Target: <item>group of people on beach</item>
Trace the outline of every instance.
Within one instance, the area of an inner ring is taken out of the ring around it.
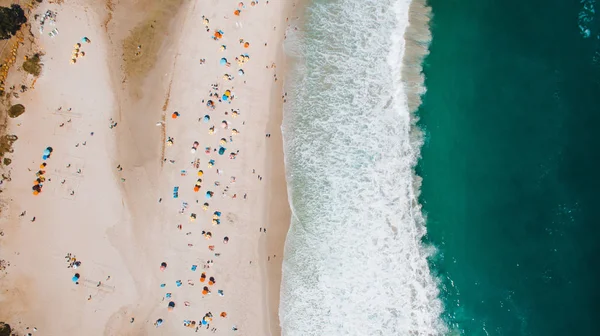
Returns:
[[[235,160],[240,154],[240,150],[230,148],[237,145],[236,137],[240,136],[240,130],[246,122],[239,119],[243,112],[241,108],[229,107],[234,103],[236,98],[234,82],[247,73],[243,68],[250,60],[251,44],[246,40],[240,39],[240,44],[245,51],[242,55],[235,57],[238,68],[235,77],[227,73],[222,76],[223,83],[217,82],[211,83],[206,98],[201,100],[205,110],[200,116],[189,117],[190,111],[175,111],[171,113],[170,121],[166,122],[166,130],[170,124],[183,122],[192,118],[206,127],[209,137],[202,137],[210,142],[203,144],[198,141],[193,142],[190,150],[194,157],[190,162],[192,168],[196,173],[192,175],[188,171],[191,167],[184,167],[176,170],[182,181],[190,180],[190,188],[195,193],[202,191],[206,201],[200,203],[198,199],[193,202],[183,200],[178,214],[189,212],[189,222],[201,221],[200,226],[209,225],[215,226],[224,225],[221,220],[223,215],[221,209],[214,209],[205,217],[194,211],[193,203],[200,205],[203,212],[208,212],[218,189],[222,198],[235,200],[240,192],[236,190],[237,176],[229,176],[222,180],[225,170],[218,164],[224,159]],[[213,60],[224,67],[224,72],[228,72],[233,65],[227,61],[227,53],[236,48],[229,48],[223,43],[226,33],[222,30],[213,30],[209,19],[203,16],[203,21],[207,34],[215,41],[220,41],[214,46],[221,51],[223,57]],[[216,333],[215,319],[223,320],[228,318],[228,312],[222,311],[215,317],[210,311],[198,320],[186,319],[181,323],[185,327],[192,328],[198,331],[201,327]],[[199,280],[202,285],[199,289],[203,297],[212,295],[214,287],[218,286],[215,275],[211,275],[215,261],[209,257],[205,261]],[[206,242],[206,247],[217,260],[221,254],[224,245],[231,241],[227,235],[219,239],[220,242],[213,242],[215,230],[205,229],[200,232]],[[176,135],[165,135],[166,157],[175,146],[186,145],[176,141]],[[173,292],[165,292],[162,299],[169,301],[167,305],[168,310],[173,310],[178,304],[171,300]],[[173,189],[173,199],[185,196],[178,184]],[[159,316],[154,325],[159,328],[167,319],[163,316]],[[241,2],[235,15],[241,14],[246,8]],[[164,162],[175,164],[179,161],[165,157]],[[216,292],[220,297],[225,295],[224,290],[216,287]],[[209,58],[201,58],[200,65],[213,61]],[[175,283],[175,290],[185,283],[178,279]],[[162,262],[160,269],[168,273],[166,262]],[[187,286],[195,286],[195,281],[191,279],[187,281]],[[193,235],[193,230],[185,229],[186,236]],[[183,231],[185,224],[176,225],[179,231]],[[166,282],[160,285],[166,290],[170,287]],[[196,271],[197,265],[191,265],[191,272]],[[243,191],[243,200],[247,199],[248,193]],[[191,302],[185,300],[183,306],[190,306]],[[237,331],[237,325],[232,325],[230,330]],[[255,6],[259,2],[254,0],[250,6]],[[193,248],[194,244],[190,242],[187,247]],[[207,186],[208,179],[215,180]],[[270,138],[271,134],[267,133],[264,138]],[[262,180],[263,176],[258,175],[258,181]],[[261,228],[261,232],[266,233],[266,228]],[[223,112],[222,118],[217,116]],[[156,125],[163,126],[163,122]],[[204,147],[204,151],[197,150]],[[158,203],[162,203],[161,197]]]

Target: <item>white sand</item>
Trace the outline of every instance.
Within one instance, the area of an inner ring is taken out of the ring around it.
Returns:
[[[289,3],[260,1],[257,6],[244,8],[240,17],[233,16],[238,1],[198,1],[185,3],[161,51],[160,61],[144,81],[141,100],[131,99],[121,87],[117,64],[111,61],[110,45],[100,24],[105,21],[103,7],[95,14],[92,0],[40,6],[36,12],[43,13],[47,8],[58,10],[58,37],[41,36],[39,43],[45,50],[43,74],[33,90],[21,95],[20,102],[27,106],[27,112],[15,121],[10,129],[21,138],[15,143],[11,179],[2,195],[9,212],[3,211],[0,257],[12,263],[1,284],[0,318],[24,333],[26,326],[37,327],[39,335],[176,335],[194,331],[182,326],[184,320],[200,321],[205,313],[213,312],[210,328],[217,328],[216,334],[249,335],[280,335],[277,313],[282,247],[289,220],[280,135],[282,67],[269,67],[281,61],[281,42]],[[33,197],[31,189],[45,147],[55,149],[46,169],[47,180],[41,195]],[[212,111],[205,106],[211,84],[219,83],[219,94],[230,88],[235,96],[231,104],[221,103]],[[167,116],[166,135],[174,138],[174,145],[165,148],[166,163],[161,164],[161,128],[154,125],[165,112]],[[82,45],[87,55],[74,65],[68,63],[73,45],[86,35],[93,43]],[[201,272],[217,279],[210,295],[202,296]],[[201,191],[194,194],[193,187],[198,177],[190,162],[197,158],[203,171]],[[64,254],[71,251],[83,264],[78,270],[68,269]],[[225,155],[204,154],[204,147],[218,148],[221,137],[227,140]],[[248,52],[251,60],[241,67],[246,75],[238,75],[235,57]],[[168,313],[165,293],[171,293],[177,308]],[[220,225],[210,225],[214,210],[222,212]],[[225,32],[220,42],[211,38],[215,28]],[[69,280],[76,271],[83,276],[78,286]],[[202,14],[209,18],[211,33],[202,25]],[[218,64],[222,56],[232,64],[229,68]],[[115,129],[108,129],[111,116],[119,123]],[[161,111],[170,85],[167,112]],[[194,141],[200,142],[196,154],[189,152]],[[238,41],[241,37],[252,45],[246,50]],[[210,231],[213,239],[205,240],[200,231]],[[161,317],[165,323],[157,329],[152,323]],[[209,123],[198,122],[206,113],[212,117]],[[179,198],[173,199],[173,186],[179,186]],[[158,269],[162,260],[169,264],[163,273]],[[223,114],[239,108],[239,117]],[[229,129],[220,128],[222,119],[229,121]],[[183,214],[178,213],[184,201],[189,205]],[[215,192],[211,200],[204,198],[207,190]],[[222,78],[225,73],[236,77],[230,82]],[[216,134],[208,135],[208,127],[215,125]],[[208,270],[203,268],[207,260],[215,260]],[[182,115],[176,119],[169,118],[174,110]],[[215,167],[207,168],[210,158],[216,161]],[[234,161],[227,156],[240,150]],[[201,209],[204,202],[210,203],[208,211]],[[198,217],[193,223],[189,219],[192,212]],[[222,244],[225,236],[230,238],[229,244]],[[233,127],[241,133],[232,136]],[[218,317],[225,310],[227,318]],[[117,12],[114,20],[122,20]]]

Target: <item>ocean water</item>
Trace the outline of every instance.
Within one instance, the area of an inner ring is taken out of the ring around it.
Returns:
[[[421,242],[426,230],[418,199],[419,179],[415,178],[414,169],[422,143],[410,114],[408,96],[423,91],[419,86],[420,58],[412,53],[410,59],[419,63],[407,64],[417,71],[402,70],[410,0],[314,0],[308,5],[304,25],[297,31],[289,31],[285,47],[293,61],[286,86],[288,98],[284,114],[283,130],[292,221],[286,243],[281,294],[280,318],[284,335],[436,335],[445,333],[446,327],[441,318],[442,308],[436,279],[432,277],[427,259],[435,250]],[[412,32],[424,39],[416,50],[426,51],[428,33]],[[402,72],[416,79],[411,85],[404,87]]]
[[[528,1],[501,0],[429,0],[433,13],[431,28],[433,39],[424,66],[426,93],[418,113],[424,134],[424,142],[417,172],[423,179],[420,199],[427,222],[426,243],[436,247],[437,252],[430,257],[430,269],[440,281],[440,296],[444,309],[443,318],[450,331],[465,335],[598,335],[596,318],[600,315],[599,266],[600,244],[599,210],[600,120],[600,45],[598,4],[594,0]]]

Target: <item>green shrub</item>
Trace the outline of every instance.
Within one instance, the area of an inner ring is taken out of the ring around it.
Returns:
[[[14,4],[9,7],[0,7],[0,39],[8,39],[15,35],[20,28],[23,23],[28,22],[23,10],[18,4]]]
[[[25,112],[25,107],[21,104],[18,104],[11,106],[8,112],[9,117],[14,118],[16,118],[21,115]]]
[[[35,76],[39,76],[41,72],[42,68],[40,54],[37,53],[30,57],[24,62],[22,67],[24,71],[25,71]]]
[[[0,322],[0,336],[10,336],[12,335],[12,331],[11,326],[3,322]]]

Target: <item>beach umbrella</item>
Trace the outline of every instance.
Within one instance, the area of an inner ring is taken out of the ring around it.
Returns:
[[[75,64],[76,63],[76,59],[74,58],[72,58],[70,62],[71,64]]]
[[[158,327],[162,325],[163,321],[163,319],[157,319],[155,323],[156,327]]]
[[[209,206],[209,203],[204,203],[203,206],[203,210],[207,210]]]
[[[212,159],[210,160],[209,160],[208,164],[209,168],[213,166],[214,166],[215,162],[216,161]]]
[[[167,268],[167,264],[166,262],[162,262],[160,265],[160,270],[163,271]]]
[[[203,171],[201,170],[199,170],[197,174],[199,176],[203,176]]]
[[[226,148],[221,146],[220,147],[218,153],[219,155],[223,155],[226,150]]]
[[[244,75],[244,71],[241,69],[239,69],[238,72],[239,75]]]
[[[81,43],[77,43],[74,45],[74,49],[79,49],[81,47]]]
[[[209,199],[213,196],[213,192],[209,191],[207,191],[205,195],[206,198]]]
[[[240,10],[235,10],[234,13],[235,16],[239,16],[241,12]]]
[[[198,192],[200,189],[200,187],[196,185],[193,190],[195,191],[193,192]]]
[[[72,277],[72,281],[75,282],[79,281],[80,277],[80,275],[81,274],[77,273]]]
[[[84,57],[85,56],[85,52],[83,51],[81,51],[80,54],[81,57]]]
[[[220,49],[221,51],[225,51],[226,49],[226,45],[221,45]]]
[[[203,118],[203,122],[206,123],[208,123],[210,121],[210,117],[209,115],[205,115]]]
[[[89,38],[85,37],[83,37],[82,40],[82,42],[91,43],[91,40]]]
[[[251,1],[251,6],[255,7],[254,6],[256,5],[256,1]]]
[[[226,318],[227,317],[227,313],[225,312],[221,312],[220,315],[221,317]]]
[[[220,144],[223,145],[227,143],[226,139],[225,138],[221,138],[220,140]]]
[[[244,48],[249,48],[250,44],[249,42],[245,42],[244,44]]]
[[[221,124],[221,127],[225,129],[229,128],[228,127],[228,122],[225,120],[223,120]]]
[[[208,25],[209,23],[209,21],[206,17],[203,21],[204,26],[205,25]]]
[[[237,129],[232,129],[232,135],[234,135],[239,134],[239,130],[238,132]]]
[[[225,238],[224,236],[223,243],[226,244],[227,244],[229,240],[230,239],[226,236]]]
[[[227,101],[229,97],[224,94],[222,97],[223,102],[224,101]]]
[[[220,61],[220,65],[226,65],[227,63],[227,59],[225,58],[221,58]]]
[[[50,154],[51,153],[49,148],[46,148],[43,153],[43,155],[49,156]]]
[[[176,111],[174,113],[173,111],[172,118],[173,119],[175,119],[181,115]]]
[[[244,6],[243,2],[239,2],[238,6],[239,8],[243,8]]]
[[[171,311],[175,308],[175,303],[172,301],[170,301],[168,305],[168,310]]]
[[[44,155],[42,156],[43,160],[49,159],[48,158],[48,156],[46,155]]]

